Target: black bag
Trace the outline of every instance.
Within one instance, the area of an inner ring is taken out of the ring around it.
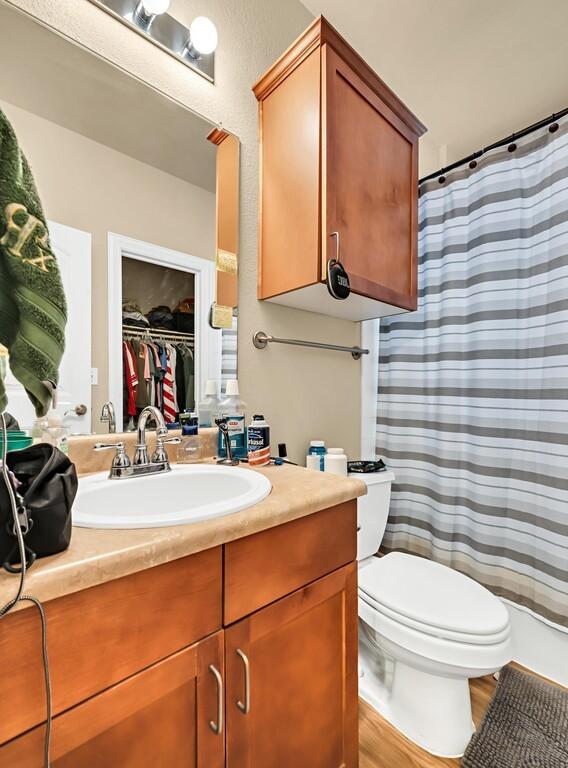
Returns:
[[[49,556],[67,549],[70,543],[72,527],[71,510],[77,492],[78,482],[75,466],[66,455],[52,445],[41,443],[19,451],[8,452],[6,461],[7,466],[21,484],[16,493],[19,508],[28,519],[28,530],[24,537],[27,567],[31,565],[37,557]],[[19,573],[20,554],[14,528],[10,499],[2,477],[0,477],[0,562],[4,569],[12,573]]]

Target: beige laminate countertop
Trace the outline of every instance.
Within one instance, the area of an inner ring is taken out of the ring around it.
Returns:
[[[171,561],[293,520],[366,494],[366,486],[362,481],[314,471],[289,465],[252,470],[260,472],[269,478],[273,486],[271,494],[261,502],[243,511],[203,522],[162,528],[118,530],[91,529],[74,527],[70,547],[63,553],[36,561],[26,577],[26,592],[43,602]],[[0,576],[0,606],[16,594],[18,577],[3,573]],[[26,602],[16,606],[24,608],[31,604]]]

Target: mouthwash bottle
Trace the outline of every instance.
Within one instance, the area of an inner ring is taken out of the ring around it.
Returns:
[[[245,411],[246,405],[240,398],[238,380],[229,380],[227,384],[225,396],[219,404],[219,416],[227,419],[228,433],[233,457],[238,459],[247,457],[247,451],[245,421]],[[219,430],[218,441],[218,448],[217,453],[219,457],[226,457],[226,453],[222,434]]]
[[[208,380],[206,384],[204,395],[198,405],[199,427],[205,428],[215,426],[214,418],[218,417],[219,401],[217,382],[214,380]]]

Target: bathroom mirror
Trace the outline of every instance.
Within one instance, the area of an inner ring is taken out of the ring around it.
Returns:
[[[236,344],[239,139],[92,53],[59,36],[27,16],[2,4],[0,14],[3,43],[0,49],[0,65],[5,75],[0,84],[0,109],[11,124],[30,165],[48,222],[52,245],[59,262],[68,303],[66,350],[61,366],[56,409],[71,433],[103,432],[109,425],[100,421],[102,404],[111,399],[115,407],[117,431],[135,428],[139,410],[148,403],[163,407],[163,378],[173,377],[175,419],[179,411],[195,408],[209,378],[221,382],[236,376]],[[23,389],[10,373],[6,349],[0,349],[0,363],[7,372],[8,408],[24,428],[30,428],[35,416]]]

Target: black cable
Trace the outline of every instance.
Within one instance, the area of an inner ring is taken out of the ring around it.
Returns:
[[[52,698],[47,641],[47,624],[44,609],[40,601],[31,595],[24,594],[26,571],[26,559],[24,539],[18,514],[18,508],[13,486],[9,476],[7,464],[7,433],[5,413],[1,412],[0,417],[0,423],[2,438],[2,454],[0,462],[2,475],[6,486],[11,506],[14,529],[18,544],[21,566],[18,588],[15,597],[8,601],[4,606],[0,607],[0,620],[19,602],[27,601],[35,605],[40,615],[41,629],[42,656],[46,697],[46,727],[44,743],[44,768],[50,768],[50,751],[52,724]]]

